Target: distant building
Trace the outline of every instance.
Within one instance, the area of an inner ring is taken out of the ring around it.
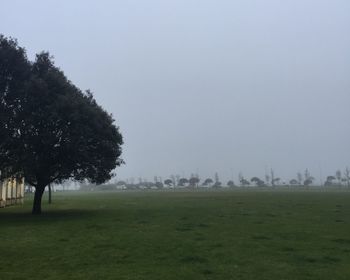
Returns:
[[[24,195],[24,178],[17,178],[13,177],[11,178],[3,179],[0,183],[0,207],[4,207],[16,204],[21,204],[23,203]]]

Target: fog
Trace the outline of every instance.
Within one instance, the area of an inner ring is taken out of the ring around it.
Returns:
[[[296,177],[296,172],[308,169],[318,181],[350,165],[350,110],[350,1],[285,1],[194,1],[188,0],[150,1],[5,1],[1,2],[0,33],[17,38],[20,45],[25,47],[30,58],[42,50],[48,50],[55,58],[56,63],[79,88],[92,90],[98,102],[113,115],[124,137],[123,157],[127,164],[117,170],[118,178],[138,177],[151,178],[156,175],[164,178],[172,174],[186,176],[197,172],[201,178],[213,176],[216,171],[223,180],[233,178],[236,183],[239,171],[247,177],[264,175],[266,170],[274,169],[276,175],[286,180]]]

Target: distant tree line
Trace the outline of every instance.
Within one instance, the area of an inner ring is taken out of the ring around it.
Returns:
[[[313,177],[307,168],[303,173],[297,172],[296,177],[288,181],[283,180],[279,177],[276,176],[274,171],[272,168],[269,173],[265,174],[265,178],[261,179],[260,177],[254,176],[250,179],[243,176],[244,175],[240,172],[238,176],[238,181],[237,185],[232,179],[223,184],[220,179],[218,173],[214,174],[213,178],[207,178],[201,179],[198,174],[192,174],[188,177],[184,177],[177,175],[172,175],[163,180],[162,177],[154,176],[153,182],[138,177],[137,183],[134,177],[127,180],[120,180],[115,182],[102,185],[90,184],[81,184],[80,189],[89,191],[98,190],[109,190],[126,189],[130,190],[161,189],[186,189],[209,188],[217,189],[222,188],[247,187],[271,187],[273,188],[286,186],[293,187],[305,187],[307,188],[315,184],[315,177]],[[322,184],[326,187],[346,187],[350,188],[350,169],[346,168],[344,172],[337,170],[334,175],[327,176],[325,182]]]

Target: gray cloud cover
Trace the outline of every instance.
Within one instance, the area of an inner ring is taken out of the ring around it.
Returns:
[[[62,68],[70,79],[82,89],[91,89],[100,103],[115,116],[125,138],[124,158],[128,164],[117,171],[121,177],[139,176],[151,178],[155,175],[166,177],[171,174],[187,175],[197,171],[202,177],[211,176],[217,171],[225,179],[234,175],[235,181],[240,170],[247,176],[263,176],[266,169],[273,167],[277,175],[288,179],[308,167],[316,178],[334,173],[336,169],[350,166],[349,104],[350,100],[350,1],[272,1],[159,1],[17,1],[4,1],[1,6],[0,33],[17,38],[32,59],[40,50],[49,50],[55,57],[56,64]]]

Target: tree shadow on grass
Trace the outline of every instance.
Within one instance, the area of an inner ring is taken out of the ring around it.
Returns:
[[[49,210],[45,211],[40,215],[33,215],[29,212],[27,210],[23,210],[19,212],[7,211],[0,211],[0,226],[9,225],[14,225],[21,224],[19,225],[38,223],[45,223],[61,221],[83,220],[91,217],[96,215],[99,211],[95,210],[77,209],[66,209],[62,210]]]

